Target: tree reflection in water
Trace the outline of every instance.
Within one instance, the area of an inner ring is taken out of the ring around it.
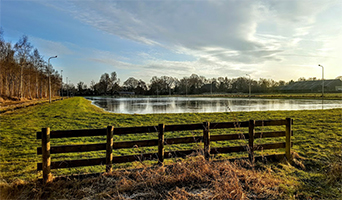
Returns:
[[[320,100],[283,99],[258,99],[238,98],[215,98],[201,97],[203,98],[195,97],[176,97],[154,98],[121,98],[99,97],[87,97],[87,99],[91,100],[93,104],[110,112],[117,113],[136,114],[171,113],[193,113],[216,112],[239,111],[256,111],[279,110],[308,110],[321,109],[322,105]],[[324,103],[324,109],[337,108],[341,108],[342,106],[341,101],[337,100],[326,100]]]

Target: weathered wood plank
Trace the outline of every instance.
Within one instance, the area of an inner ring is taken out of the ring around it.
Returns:
[[[42,128],[42,135],[41,133],[42,138],[41,143],[42,141],[42,162],[43,178],[43,182],[46,183],[50,181],[52,176],[51,171],[51,166],[50,147],[50,128]]]
[[[248,127],[248,120],[247,122],[243,121],[245,122],[221,122],[217,123],[211,122],[210,125],[210,129],[216,129],[231,128],[244,127]]]
[[[124,127],[116,128],[114,129],[115,135],[134,134],[135,133],[147,133],[158,132],[158,127],[156,126],[143,126],[141,127]]]
[[[293,120],[290,118],[286,118],[286,148],[285,152],[287,160],[290,161],[291,159],[291,134],[289,134],[293,131],[291,130],[292,128]]]
[[[255,122],[255,126],[275,126],[286,125],[286,120],[256,120]]]
[[[227,134],[223,135],[211,135],[211,141],[226,141],[233,140],[244,139],[248,139],[248,134]]]
[[[201,124],[183,124],[179,125],[165,125],[165,132],[175,131],[179,131],[194,130],[201,130],[203,129],[203,125]]]
[[[80,137],[99,136],[105,136],[106,134],[106,129],[85,129],[81,130],[68,130],[54,131],[50,131],[50,138],[63,138],[76,137]],[[41,139],[41,135],[39,131],[37,134],[37,139]]]
[[[106,150],[106,143],[100,143],[96,144],[92,144],[76,145],[67,145],[57,146],[51,147],[50,152],[52,154],[65,153],[80,152],[97,151],[102,150]],[[37,149],[37,154],[40,155],[42,154],[42,149],[43,148],[39,147]]]
[[[158,162],[161,166],[163,164],[164,158],[164,133],[165,125],[163,124],[159,124],[158,127]]]
[[[255,120],[250,120],[249,123],[249,143],[248,147],[249,159],[252,164],[254,164],[254,144],[255,128],[254,130],[255,126]]]
[[[210,154],[230,153],[235,152],[240,152],[247,151],[247,145],[245,146],[237,146],[229,147],[211,148]],[[285,148],[286,143],[285,142],[283,143],[276,143],[264,144],[256,145],[254,148],[255,151],[261,150],[274,149]],[[293,143],[290,144],[293,145]]]
[[[151,139],[153,140],[148,140],[132,141],[118,142],[114,142],[114,146],[113,149],[129,148],[133,148],[134,146],[141,147],[157,146],[158,144],[158,139]],[[193,137],[172,138],[164,138],[164,145],[180,144],[189,143],[195,143],[200,142],[204,139],[203,138],[202,136],[195,136]]]
[[[253,148],[256,150],[263,150],[272,149],[276,149],[285,148],[286,146],[286,142],[282,142],[284,143],[277,143],[263,144],[257,145]],[[294,143],[291,143],[291,147],[293,144]]]
[[[157,146],[158,144],[158,139],[154,139],[152,140],[148,140],[132,141],[116,142],[113,143],[113,149],[131,148],[138,147],[142,147]]]
[[[95,158],[93,159],[74,160],[62,161],[52,162],[51,165],[51,169],[67,168],[80,167],[98,165],[106,165],[106,158]],[[157,160],[158,158],[158,154],[156,153],[149,153],[145,154],[132,155],[124,156],[113,156],[113,163],[122,163],[138,161],[149,160]],[[37,166],[38,170],[42,170],[42,163],[37,163]]]
[[[229,128],[244,127],[248,127],[249,125],[249,121],[243,121],[239,122],[225,122],[215,123],[211,122],[210,130],[211,129],[218,129]],[[286,120],[259,120],[255,121],[255,126],[273,126],[286,125]]]
[[[202,136],[195,136],[193,137],[189,137],[175,138],[171,138],[165,139],[165,145],[178,144],[191,143],[195,143],[200,142],[204,139],[203,138]]]
[[[249,134],[247,133],[243,134],[234,134],[216,135],[212,135],[211,137],[211,141],[225,141],[243,139],[249,139]],[[281,137],[285,136],[285,131],[275,131],[271,132],[262,132],[264,133],[259,132],[255,133],[254,139],[261,138],[268,138],[277,137]],[[292,134],[293,136],[293,132],[292,130]]]
[[[129,148],[133,148],[134,146],[141,147],[157,146],[158,144],[158,139],[151,139],[153,140],[148,140],[132,141],[118,142],[114,142],[114,146],[113,149]],[[202,136],[194,136],[196,137],[191,137],[173,138],[164,138],[164,145],[178,144],[191,143],[201,142],[203,138]]]
[[[80,152],[97,151],[102,150],[106,150],[106,143],[97,143],[99,144],[95,144],[73,145],[67,145],[55,146],[51,147],[50,152],[52,154],[65,153]],[[141,147],[158,146],[158,139],[153,139],[151,140],[130,141],[118,142],[114,142],[113,145],[113,149],[132,148],[136,147],[134,146]],[[166,145],[177,144],[192,143],[201,142],[203,138],[202,136],[197,136],[195,137],[171,138],[165,140],[164,144]],[[42,153],[42,149],[41,147],[37,147],[37,155],[41,155]]]
[[[51,162],[51,169],[69,168],[87,166],[104,165],[106,164],[106,158],[95,158],[93,159],[73,160],[59,161],[55,162]],[[37,163],[37,166],[38,170],[42,170],[42,163]]]
[[[209,160],[210,156],[210,122],[203,122],[203,135],[204,151],[204,155],[206,160]]]
[[[259,132],[255,133],[254,138],[254,139],[261,138],[267,138],[280,137],[284,137],[285,135],[285,131],[274,131],[272,132]]]
[[[106,148],[106,172],[111,172],[112,170],[113,153],[113,136],[114,126],[108,126],[107,129],[107,136],[106,141],[107,139]]]
[[[67,168],[80,167],[86,166],[101,165],[105,165],[106,163],[106,158],[97,158],[93,159],[75,160],[63,161],[51,162],[51,169]],[[151,160],[158,160],[158,153],[145,153],[147,154],[142,154],[123,156],[114,156],[113,159],[113,163],[122,163],[138,161]],[[198,150],[182,150],[184,151],[179,151],[165,152],[164,154],[164,158],[184,157],[193,153],[198,152]],[[42,163],[37,163],[37,168],[38,170],[42,170]]]
[[[82,130],[68,130],[54,131],[50,131],[50,138],[76,137],[98,136],[102,136],[106,135],[106,129],[86,129]],[[115,135],[131,134],[138,133],[143,133],[158,132],[157,126],[147,126],[143,127],[127,127],[115,128]],[[181,124],[179,125],[165,125],[165,132],[174,131],[199,130],[203,129],[203,124]],[[234,128],[237,127],[248,127],[248,121],[241,122],[228,122],[210,123],[210,129]],[[286,120],[257,120],[255,126],[271,126],[286,125]],[[37,132],[36,138],[41,140],[41,132]]]

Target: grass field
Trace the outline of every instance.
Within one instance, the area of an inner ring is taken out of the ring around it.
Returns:
[[[109,125],[117,127],[142,126],[156,125],[160,123],[171,124],[200,123],[207,121],[216,122],[257,120],[293,118],[294,122],[293,128],[294,134],[293,140],[294,144],[293,149],[300,156],[299,161],[304,165],[292,166],[286,163],[275,163],[261,167],[268,169],[274,178],[284,181],[280,186],[284,191],[281,198],[301,198],[334,199],[341,197],[342,135],[342,109],[301,111],[240,112],[204,113],[139,115],[114,114],[105,112],[91,104],[83,98],[78,97],[46,104],[39,105],[1,114],[0,130],[1,134],[0,161],[0,175],[2,187],[11,187],[20,180],[26,183],[35,182],[38,176],[41,177],[41,173],[36,173],[36,163],[42,159],[36,155],[36,147],[40,146],[40,141],[35,139],[37,131],[44,127],[49,127],[53,130],[84,129],[93,128],[104,128]],[[91,167],[57,170],[52,173],[57,175],[76,173],[83,173],[105,171],[103,166]],[[102,137],[92,137],[72,140],[58,139],[52,141],[54,145],[59,144],[73,144],[102,142],[106,139]],[[113,138],[117,141],[137,139],[145,139],[156,138],[155,134],[141,134]],[[156,151],[153,147],[144,149],[127,149],[114,152],[114,156],[123,154]],[[70,159],[104,156],[104,152],[97,152],[87,155],[82,153],[76,154],[70,154]],[[174,137],[190,135],[200,135],[202,131],[167,133],[165,137]],[[140,163],[120,165],[115,167],[130,167],[145,166]],[[191,147],[185,145],[172,147],[168,150],[186,149]],[[52,159],[60,160],[65,159],[65,155],[61,154]],[[226,145],[228,143],[213,143],[212,147]],[[210,134],[222,134],[221,130]],[[240,129],[233,132],[247,132]],[[236,143],[246,143],[246,141],[239,141]],[[227,155],[228,157],[240,155]],[[275,153],[275,151],[263,153]]]

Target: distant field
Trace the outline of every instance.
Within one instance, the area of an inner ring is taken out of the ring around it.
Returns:
[[[296,195],[307,198],[333,199],[341,196],[341,173],[342,157],[341,153],[342,141],[342,109],[302,111],[233,112],[215,113],[158,114],[140,115],[131,115],[107,113],[96,107],[82,97],[77,97],[61,101],[57,101],[50,104],[43,104],[1,114],[0,130],[1,136],[0,161],[0,173],[1,181],[10,183],[18,179],[29,181],[34,181],[42,174],[36,172],[36,163],[42,159],[36,155],[36,147],[40,146],[40,140],[35,139],[37,131],[44,127],[49,127],[53,130],[86,129],[91,128],[104,128],[109,125],[117,127],[144,126],[156,125],[160,123],[171,124],[201,123],[207,121],[216,122],[257,120],[293,118],[294,144],[293,150],[298,153],[305,168],[294,167],[284,163],[271,164],[272,174],[280,179],[287,180],[288,184],[283,186],[286,190],[285,196],[290,197]],[[56,175],[76,173],[101,172],[105,170],[103,166],[91,167],[57,170],[52,172]],[[67,140],[63,139],[52,140],[52,144],[73,144],[103,142],[106,138],[100,137]],[[117,141],[156,138],[157,134],[141,134],[113,138]],[[155,148],[149,147],[142,149],[127,149],[114,152],[114,156],[130,153],[155,152]],[[70,159],[80,158],[103,157],[104,152],[97,152],[90,155],[81,153],[75,154],[70,154]],[[166,133],[166,137],[200,135],[201,131]],[[248,142],[243,140],[233,143],[212,143],[212,147],[218,146],[242,144]],[[168,147],[172,150],[185,149],[198,146],[192,146],[183,145]],[[130,167],[143,166],[139,163],[122,165],[114,167]],[[65,153],[57,157],[51,159],[61,160],[65,159]],[[341,98],[341,94],[332,94],[331,98]],[[231,132],[246,132],[247,129],[238,129]],[[214,132],[211,134],[221,134],[224,130]],[[242,155],[225,155],[223,158]],[[272,142],[280,140],[268,139]],[[271,151],[264,154],[277,152]],[[291,96],[285,95],[286,98]]]

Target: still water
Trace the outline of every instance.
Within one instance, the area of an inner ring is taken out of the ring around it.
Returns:
[[[205,97],[201,98],[193,97],[180,97],[146,98],[127,98],[85,97],[89,100],[91,100],[93,104],[107,111],[115,113],[136,114],[174,113],[194,113],[217,112],[248,111],[259,111],[282,110],[307,110],[322,109],[322,100],[286,99],[257,99],[237,98],[211,98]],[[325,100],[323,107],[324,109],[337,108],[342,108],[342,100]]]

